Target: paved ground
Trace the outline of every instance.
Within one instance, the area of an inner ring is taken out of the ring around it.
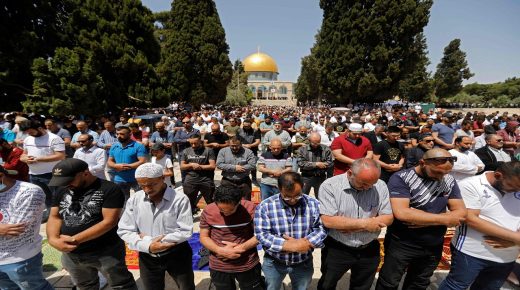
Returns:
[[[47,278],[56,289],[59,290],[71,289],[73,285],[67,272],[62,269],[54,269],[44,273]],[[195,271],[195,281],[196,289],[198,290],[215,289],[210,284],[209,272],[203,271]],[[320,272],[321,260],[320,262],[321,250],[318,249],[314,252],[313,257],[314,267],[315,269],[312,283],[309,289],[316,289],[316,286],[321,274]],[[447,273],[447,271],[436,271],[432,279],[432,283],[428,289],[431,290],[437,289],[439,284],[443,280]],[[348,284],[350,273],[346,273],[339,283],[337,289],[348,289]],[[166,274],[166,289],[178,289],[174,281]],[[132,273],[137,282],[139,289],[144,289],[144,288],[140,279],[138,270],[131,270]],[[181,181],[180,172],[178,169],[178,163],[175,164],[175,177],[177,181]],[[514,289],[520,289],[519,286],[515,288],[512,284],[508,284],[501,288],[505,290]],[[288,277],[284,280],[284,289],[291,289]],[[199,224],[197,216],[195,220],[194,232],[199,232]],[[218,183],[221,178],[220,171],[216,170],[215,178]],[[45,237],[45,225],[42,225],[40,233]],[[107,286],[103,289],[112,289]],[[44,264],[46,264],[46,259],[44,256]],[[261,259],[264,253],[260,253]],[[44,266],[44,268],[53,268]],[[372,288],[374,289],[375,284]]]

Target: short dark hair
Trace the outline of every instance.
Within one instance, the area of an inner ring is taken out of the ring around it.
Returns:
[[[191,136],[187,139],[201,139],[201,135],[199,134],[195,134]]]
[[[295,172],[284,172],[278,179],[278,187],[280,190],[284,189],[289,190],[293,190],[295,185],[296,184],[300,184],[298,185],[303,186],[303,181],[301,175]]]
[[[461,143],[464,138],[471,138],[467,136],[459,136],[455,138],[454,143]]]
[[[220,186],[216,188],[214,198],[216,203],[221,203],[234,204],[234,205],[238,204],[241,200],[243,196],[242,192],[239,188],[230,186]]]
[[[27,122],[24,122],[19,125],[20,132],[21,131],[25,131],[31,129],[36,129],[36,130],[43,127],[40,121],[32,119]]]
[[[130,131],[130,127],[132,127],[132,124],[136,125],[137,127],[137,124],[133,123],[132,122],[129,126],[120,126],[116,128],[116,131],[127,130],[129,133]]]
[[[229,138],[229,142],[232,143],[237,143],[237,142],[241,143],[241,141],[237,136],[233,136]]]
[[[138,124],[134,123],[130,123],[128,126],[128,130],[130,128],[137,128],[139,127]],[[117,128],[125,127],[127,126],[120,126]]]
[[[501,172],[505,177],[518,178],[520,175],[520,161],[514,160],[513,161],[507,162],[498,162],[498,165],[496,170],[497,172]]]
[[[388,132],[391,133],[400,133],[401,131],[401,129],[399,127],[395,126],[389,126],[387,129]]]

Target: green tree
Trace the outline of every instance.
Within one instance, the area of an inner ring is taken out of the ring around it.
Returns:
[[[244,70],[244,66],[240,60],[236,60],[234,64],[233,71],[233,76],[230,83],[228,84],[226,98],[223,104],[231,105],[236,106],[243,106],[248,105],[251,101],[253,96],[251,91],[247,85],[248,75]]]
[[[466,60],[466,53],[460,49],[461,39],[453,39],[444,50],[444,55],[440,62],[437,66],[437,70],[434,76],[435,84],[435,94],[440,98],[450,97],[455,95],[462,90],[462,83],[463,79],[468,79],[475,75],[471,73]]]
[[[52,114],[96,114],[109,111],[118,111],[130,103],[129,98],[148,101],[154,98],[157,82],[153,65],[159,61],[160,53],[158,44],[153,34],[153,14],[137,0],[107,1],[87,0],[73,0],[75,8],[67,19],[65,26],[69,45],[57,48],[50,59],[39,58],[34,61],[33,70],[34,79],[33,86],[34,91],[23,104],[27,111],[46,113],[49,109]]]
[[[354,102],[363,100],[380,101],[392,96],[399,92],[400,82],[416,71],[418,55],[423,53],[421,47],[424,43],[422,33],[429,19],[429,10],[432,4],[432,0],[371,0],[363,1],[341,0],[320,0],[320,6],[323,10],[323,22],[317,38],[315,55],[320,67],[319,80],[323,93],[330,97],[331,101],[343,103],[350,101]]]
[[[33,61],[37,56],[46,58],[52,55],[55,48],[65,42],[63,22],[67,17],[70,10],[70,0],[35,0],[33,1],[3,1],[0,10],[0,106],[3,111],[12,110],[22,110],[20,102],[25,99],[25,94],[30,93],[33,80],[31,69]]]
[[[399,95],[403,98],[412,101],[425,101],[430,99],[433,92],[433,88],[431,74],[426,70],[430,62],[427,56],[426,46],[426,40],[422,32],[418,37],[417,45],[413,47],[417,49],[416,53],[412,54],[414,59],[407,63],[411,66],[411,72],[404,77],[399,83]]]
[[[171,17],[163,17],[163,35],[163,45],[161,61],[157,69],[160,80],[161,88],[159,94],[177,100],[188,101],[195,105],[199,105],[203,103],[218,103],[225,99],[227,86],[232,77],[232,67],[229,57],[229,47],[225,39],[225,32],[222,26],[215,4],[212,0],[202,0],[198,1],[188,0],[175,0],[172,4]]]
[[[314,100],[322,96],[319,87],[319,82],[318,78],[319,74],[319,69],[317,61],[315,57],[311,51],[311,54],[302,58],[301,63],[301,71],[299,76],[295,85],[295,93],[298,100],[303,102],[308,101]]]

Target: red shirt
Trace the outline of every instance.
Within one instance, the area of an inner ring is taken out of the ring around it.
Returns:
[[[348,139],[345,135],[341,135],[333,140],[331,147],[332,152],[333,151],[338,149],[342,149],[341,154],[349,158],[354,159],[364,158],[367,154],[368,151],[372,151],[372,147],[370,142],[366,137],[362,136],[357,140],[355,144]],[[351,166],[336,159],[334,162],[334,175],[344,174]]]
[[[221,241],[226,241],[240,244],[244,243],[254,236],[254,213],[256,205],[252,202],[247,200],[242,200],[235,213],[229,216],[223,216],[215,203],[209,204],[204,210],[200,219],[200,228],[210,230],[209,237],[219,246],[225,246]],[[225,261],[220,259],[212,253],[209,260],[209,265],[211,269],[223,272],[244,272],[250,270],[259,263],[259,259],[256,247],[242,254],[239,258]]]
[[[6,170],[14,170],[18,171],[18,174],[12,177],[17,180],[25,181],[29,181],[29,169],[26,163],[20,161],[20,158],[23,153],[23,150],[17,147],[13,147],[12,151],[0,150],[0,156],[3,160],[4,163],[3,166]]]

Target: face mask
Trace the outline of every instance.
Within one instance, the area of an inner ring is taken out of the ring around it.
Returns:
[[[2,191],[7,187],[4,183],[3,181],[4,181],[3,177],[2,176],[2,182],[0,184],[0,191]]]

